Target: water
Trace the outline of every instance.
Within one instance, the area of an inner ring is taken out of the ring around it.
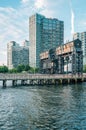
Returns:
[[[55,86],[43,86],[37,87],[39,86],[31,87],[18,86],[14,88],[8,87],[6,89],[2,89],[0,86],[0,130],[86,130],[86,83],[82,83],[84,84],[73,85]]]

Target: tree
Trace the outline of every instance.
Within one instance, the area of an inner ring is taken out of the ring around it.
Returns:
[[[38,73],[39,72],[39,68],[35,68],[35,73]]]
[[[83,70],[83,72],[86,72],[86,65],[84,65]]]
[[[17,66],[17,72],[21,72],[24,71],[25,67],[25,65],[21,65],[23,64]]]
[[[28,65],[26,65],[24,70],[26,71],[30,70],[30,66]]]
[[[6,66],[0,66],[0,73],[7,73],[8,71],[8,67]]]
[[[39,72],[39,68],[30,67],[30,68],[29,72],[32,73],[38,73]]]
[[[8,67],[7,66],[3,66],[4,72],[4,73],[8,72]]]
[[[9,73],[17,73],[17,69],[15,68],[11,69],[10,68]]]

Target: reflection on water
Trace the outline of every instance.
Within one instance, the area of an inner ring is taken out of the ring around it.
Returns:
[[[38,87],[38,86],[32,87],[28,87],[20,86],[22,87],[16,86],[18,87],[14,88],[9,87],[5,89],[0,88],[0,130],[86,130],[86,83],[82,83],[84,84],[75,85],[55,86],[43,86]]]

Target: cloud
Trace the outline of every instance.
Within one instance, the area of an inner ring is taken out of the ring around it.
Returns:
[[[75,16],[72,5],[72,1],[70,0],[69,1],[71,12],[71,33],[73,36],[74,32],[74,18]]]
[[[21,0],[22,3],[27,3],[29,1],[27,0]]]
[[[86,19],[81,19],[80,21],[79,19],[77,26],[76,25],[77,29],[77,32],[86,32]]]
[[[79,21],[79,25],[77,26],[82,26],[83,27],[84,26],[85,28],[86,24],[86,20],[85,19],[81,19],[83,20]]]
[[[29,40],[28,39],[28,16],[26,18],[26,12],[25,15],[23,11],[27,11],[25,10],[23,10],[21,6],[18,10],[17,10],[13,8],[8,8],[10,7],[4,8],[0,7],[0,55],[3,55],[0,57],[0,61],[3,61],[0,63],[6,63],[6,54],[3,50],[2,46],[4,46],[5,50],[7,47],[7,43],[12,40],[13,40],[21,44],[21,40],[22,41],[25,39]]]
[[[86,26],[86,21],[85,21],[81,24],[84,25]]]
[[[0,49],[0,56],[3,58],[0,58],[0,65],[4,65],[2,64],[6,65],[7,63],[6,62],[7,50],[6,49],[2,49],[1,51]],[[3,60],[4,59],[6,60]]]
[[[5,57],[7,55],[7,51],[5,50],[1,51],[0,50],[0,55],[4,55]]]
[[[74,13],[72,9],[71,10],[71,34],[74,34]]]
[[[34,4],[37,9],[40,9],[41,7],[41,9],[45,7],[45,0],[35,0],[35,3]]]
[[[41,0],[41,3],[40,0],[32,0],[32,3],[31,0],[23,0],[20,2],[22,2],[20,6],[16,9],[11,7],[0,7],[0,44],[2,44],[3,43],[6,47],[7,42],[11,40],[14,40],[20,42],[24,39],[27,39],[28,41],[29,29],[29,16],[35,13],[36,12],[43,13],[45,16],[45,14],[50,15],[52,14],[52,11],[49,11],[48,13],[48,7],[49,3],[48,5],[49,0]],[[45,6],[46,4],[46,8],[44,8]],[[27,4],[24,4],[25,3]]]
[[[8,7],[0,7],[0,45],[5,46],[4,47],[6,50],[7,46],[7,43],[12,40],[13,40],[21,44],[23,40],[24,41],[26,38],[28,41],[29,37],[29,16],[30,16],[35,13],[37,13],[35,12],[41,13],[48,17],[53,16],[55,12],[53,11],[53,7],[56,7],[56,9],[58,4],[59,6],[59,1],[61,0],[58,0],[58,3],[57,0],[55,0],[55,2],[49,1],[51,0],[21,0],[21,4],[16,8]],[[2,57],[0,57],[0,61],[6,62],[6,53],[3,53],[4,52],[2,47],[0,46],[0,50],[2,50]]]
[[[26,19],[24,19],[22,15],[21,17],[20,15],[17,11],[16,13],[16,9],[13,13],[11,11],[11,15],[9,12],[7,15],[4,13],[0,14],[1,19],[0,20],[1,32],[1,36],[5,35],[4,36],[4,37],[8,36],[9,37],[9,41],[12,36],[15,37],[15,40],[19,40],[18,37],[20,34],[22,36],[24,32],[26,33],[27,26],[26,23]]]
[[[68,23],[69,19],[70,12],[67,11],[69,5],[68,2],[70,0],[53,0],[55,1],[47,0],[19,0],[21,1],[19,6],[16,7],[18,8],[6,7],[0,7],[0,50],[4,51],[3,50],[2,46],[4,46],[5,50],[7,47],[7,43],[12,40],[13,40],[21,44],[25,39],[28,40],[29,38],[29,18],[32,14],[37,13],[43,14],[44,16],[49,17],[55,17],[59,19],[61,18],[64,22],[64,19],[66,16],[65,23],[65,29],[68,35],[67,36],[68,38],[70,34],[68,33],[73,33],[74,31],[74,23],[75,23],[74,19],[75,13],[71,7],[71,24],[69,21]],[[6,62],[6,56],[4,52],[2,57],[0,57],[0,61],[2,61]],[[68,30],[68,24],[71,27],[72,28]],[[83,28],[86,25],[84,21]],[[65,11],[66,11],[66,15],[65,16]],[[67,25],[66,23],[67,21]]]

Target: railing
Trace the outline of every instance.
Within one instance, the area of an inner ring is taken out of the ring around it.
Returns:
[[[81,75],[75,74],[77,75],[67,74],[27,74],[29,73],[22,74],[16,73],[18,74],[4,74],[0,73],[0,80],[5,80],[3,79],[8,80],[17,80],[21,79],[19,80],[25,79],[23,80],[27,79],[25,80],[34,79],[68,79],[66,78],[70,79],[77,78],[78,79],[82,78],[86,78],[86,74]]]

